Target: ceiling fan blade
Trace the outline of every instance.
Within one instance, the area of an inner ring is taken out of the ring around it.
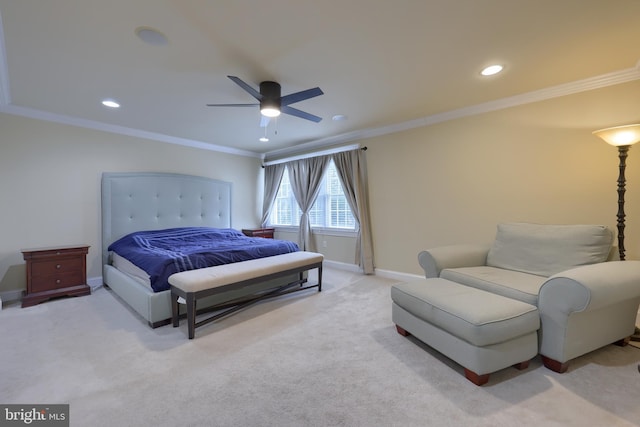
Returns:
[[[318,96],[325,94],[318,86],[314,88],[298,92],[281,97],[281,104],[283,106],[295,103]]]
[[[255,89],[245,82],[239,78],[235,76],[226,76],[233,81],[251,95],[258,100],[262,100],[263,96],[260,93],[260,92]]]
[[[265,116],[261,115],[260,126],[266,128],[268,125],[270,121],[270,118]]]
[[[281,112],[287,114],[308,120],[318,123],[322,120],[322,118],[300,110],[294,108],[287,105],[281,105]]]
[[[206,106],[215,107],[247,107],[258,106],[261,104],[257,104],[253,103],[255,104],[206,104]]]

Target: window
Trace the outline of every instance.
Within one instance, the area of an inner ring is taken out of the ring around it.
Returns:
[[[309,213],[309,219],[312,227],[355,230],[356,223],[343,191],[341,182],[332,160],[328,166],[323,177],[318,196]],[[272,210],[269,223],[275,226],[299,226],[300,218],[302,213],[294,197],[289,179],[288,170],[285,170]]]
[[[299,226],[301,211],[296,201],[292,191],[287,169],[285,169],[275,201],[272,210],[269,222],[272,225]]]

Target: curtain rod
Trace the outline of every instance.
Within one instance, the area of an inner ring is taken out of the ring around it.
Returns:
[[[319,151],[280,159],[276,160],[269,161],[263,162],[262,167],[277,164],[298,160],[332,154],[347,151],[358,149],[365,151],[367,150],[367,146],[362,146],[362,147],[358,144],[354,144],[346,146]]]

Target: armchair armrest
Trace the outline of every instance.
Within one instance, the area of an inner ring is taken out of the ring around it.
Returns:
[[[437,247],[423,251],[418,254],[418,262],[425,272],[426,278],[439,277],[441,269],[463,267],[482,266],[486,264],[486,260],[490,247],[489,245],[459,244],[461,245],[453,245]]]
[[[640,261],[612,261],[577,267],[551,276],[542,286],[539,293],[539,308],[541,312],[557,311],[566,315],[571,313],[597,309],[616,304],[623,301],[640,297]]]
[[[542,286],[539,293],[538,306],[542,324],[540,351],[542,355],[561,367],[566,361],[633,334],[638,307],[640,303],[640,261],[611,261],[569,269],[550,277]]]

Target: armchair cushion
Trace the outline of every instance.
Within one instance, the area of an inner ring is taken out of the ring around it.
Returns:
[[[518,271],[535,275],[548,277],[574,267],[603,262],[607,260],[613,240],[613,232],[605,226],[595,225],[545,225],[525,223],[503,223],[498,225],[496,237],[487,255],[487,266]]]
[[[440,277],[448,280],[510,298],[518,300],[529,304],[537,306],[538,302],[538,296],[540,289],[547,279],[546,277],[539,276],[521,272],[485,266],[479,266],[475,267],[466,267],[447,269],[442,270]]]

